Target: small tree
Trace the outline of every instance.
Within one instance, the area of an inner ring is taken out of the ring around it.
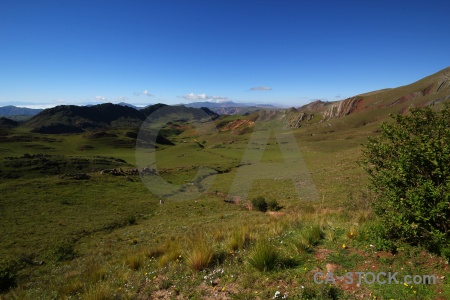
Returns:
[[[402,240],[412,244],[422,244],[432,250],[443,249],[448,246],[450,235],[450,128],[450,105],[446,105],[444,109],[439,112],[434,112],[430,108],[412,109],[411,114],[406,116],[400,115],[392,116],[395,122],[382,124],[381,137],[370,138],[363,152],[364,159],[362,163],[370,178],[370,187],[377,195],[373,205],[375,213],[379,216],[390,238]]]

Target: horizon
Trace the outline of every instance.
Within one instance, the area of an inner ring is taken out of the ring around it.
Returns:
[[[161,103],[172,105],[196,102],[225,102],[267,104],[290,107],[298,107],[316,100],[338,101],[363,93],[410,84],[447,67],[450,41],[442,37],[440,32],[449,26],[446,14],[450,4],[443,1],[439,4],[424,7],[419,3],[394,3],[390,2],[364,3],[353,1],[338,3],[330,1],[304,4],[293,1],[210,2],[205,0],[188,3],[181,1],[128,2],[80,1],[75,4],[65,1],[49,1],[26,3],[7,1],[0,4],[1,72],[0,106],[13,105],[20,107],[53,107],[59,105],[83,105],[125,102],[137,106]]]

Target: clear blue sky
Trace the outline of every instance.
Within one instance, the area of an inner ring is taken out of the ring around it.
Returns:
[[[211,0],[86,1],[82,0],[1,0],[0,5],[0,104],[35,104],[46,105],[125,101],[131,103],[184,103],[202,100],[271,103],[299,106],[315,99],[337,100],[373,90],[407,84],[450,66],[450,1],[322,1],[264,0],[253,1]]]

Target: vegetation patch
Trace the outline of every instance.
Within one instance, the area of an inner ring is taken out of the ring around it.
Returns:
[[[64,240],[55,243],[50,246],[48,250],[47,255],[48,258],[57,262],[68,260],[70,260],[74,258],[76,254],[74,246],[74,241],[70,240]]]
[[[439,112],[434,112],[430,108],[416,109],[411,110],[411,115],[396,115],[393,123],[383,123],[381,136],[377,138],[370,138],[365,148],[363,164],[370,177],[370,187],[376,194],[377,200],[373,202],[375,213],[379,216],[387,238],[404,241],[415,245],[419,244],[437,252],[450,246],[450,225],[448,221],[450,217],[450,131],[447,123],[450,118],[450,107],[447,103],[444,109]]]
[[[5,157],[2,161],[2,171],[1,176],[4,178],[16,178],[21,177],[30,178],[45,175],[79,174],[108,168],[128,165],[125,161],[121,159],[112,157],[103,157],[99,156],[89,157],[70,157],[62,155],[53,155],[41,153],[35,154],[31,154],[25,153],[24,155],[17,157]]]

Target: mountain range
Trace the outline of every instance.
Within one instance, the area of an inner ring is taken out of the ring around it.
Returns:
[[[62,105],[44,110],[25,123],[26,126],[31,127],[33,132],[44,133],[75,133],[97,128],[110,127],[139,127],[148,116],[160,108],[167,107],[168,112],[176,115],[189,115],[195,118],[201,118],[207,115],[214,119],[219,116],[207,108],[191,108],[183,106],[171,106],[163,104],[157,104],[138,110],[131,107],[117,104],[105,103],[91,106]]]
[[[265,115],[272,117],[279,115],[288,120],[291,127],[297,128],[311,124],[326,122],[335,119],[345,119],[348,123],[355,122],[363,125],[384,119],[391,113],[406,114],[411,107],[438,106],[450,100],[450,67],[410,84],[395,88],[385,89],[362,94],[339,101],[330,102],[318,100],[297,108],[281,109],[270,105],[250,106],[246,104],[230,102],[215,103],[211,102],[198,102],[185,105],[179,105],[171,106],[163,104],[156,104],[141,108],[125,103],[115,104],[107,103],[89,106],[61,105],[45,110],[22,108],[11,106],[0,107],[0,115],[7,116],[14,114],[28,115],[36,114],[24,124],[34,131],[42,133],[63,133],[80,132],[91,129],[110,126],[114,127],[139,126],[151,114],[160,108],[167,107],[174,115],[187,114],[199,118],[206,113],[213,119],[219,118],[219,114],[248,114],[258,110],[269,110],[273,113]],[[2,118],[2,127],[14,127],[18,124]]]
[[[182,105],[187,107],[194,108],[200,108],[205,107],[218,114],[225,114],[229,115],[236,114],[242,114],[244,113],[262,109],[271,109],[276,108],[276,106],[268,104],[238,103],[231,101],[217,103],[204,101],[205,102],[194,102],[186,104],[180,104],[176,106]],[[32,116],[36,115],[45,109],[35,109],[24,107],[19,107],[11,105],[6,106],[0,106],[0,116],[8,117],[9,116]],[[140,110],[148,106],[139,106],[123,102],[117,103],[118,105],[132,108],[136,110]],[[85,107],[91,107],[99,104],[89,104]]]
[[[187,104],[184,106],[197,108],[206,107],[220,115],[230,115],[243,114],[253,112],[258,110],[267,109],[274,109],[278,108],[275,105],[267,104],[239,103],[233,102],[234,101],[218,102],[209,102],[205,101],[203,102],[195,102]]]

